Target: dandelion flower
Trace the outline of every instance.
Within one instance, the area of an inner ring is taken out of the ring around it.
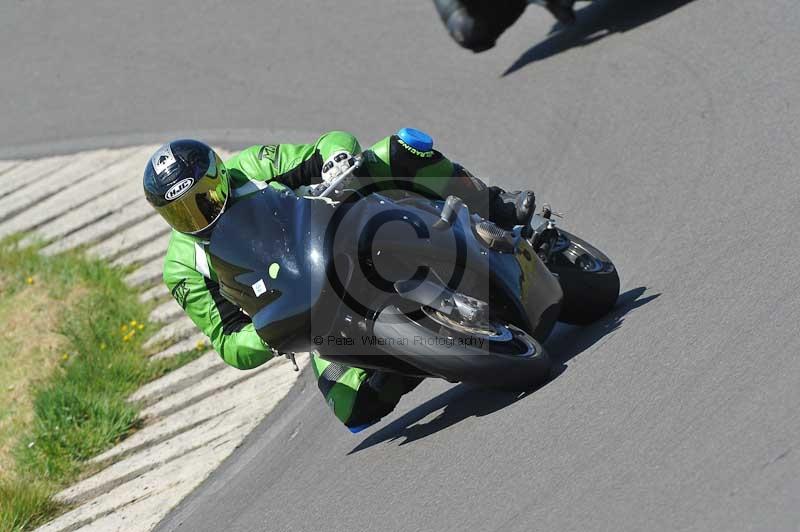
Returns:
[[[26,283],[30,285],[31,285],[35,282],[34,281],[33,277],[29,276],[26,279]]]

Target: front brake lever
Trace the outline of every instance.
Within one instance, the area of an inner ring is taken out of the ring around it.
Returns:
[[[563,213],[557,212],[552,211],[552,209],[550,205],[546,203],[542,205],[542,217],[550,220],[553,215],[559,218],[563,218]]]

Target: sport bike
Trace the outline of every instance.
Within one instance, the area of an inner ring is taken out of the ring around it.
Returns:
[[[542,345],[557,321],[575,324],[590,324],[614,308],[619,292],[619,276],[611,260],[587,242],[557,226],[548,205],[526,223],[508,231],[470,212],[469,206],[453,195],[441,201],[356,187],[354,173],[361,160],[329,186],[301,195],[268,187],[238,202],[220,218],[210,240],[210,259],[218,276],[221,294],[249,315],[260,337],[280,354],[315,351],[323,358],[353,366],[516,390],[532,388],[548,378],[552,362]]]

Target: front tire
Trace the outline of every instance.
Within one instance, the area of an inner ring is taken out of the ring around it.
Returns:
[[[609,312],[615,305],[620,291],[620,280],[616,268],[610,259],[600,251],[585,241],[559,228],[560,236],[548,266],[551,272],[557,275],[564,295],[562,307],[558,320],[563,322],[578,325],[585,325],[595,322]]]
[[[413,312],[413,318],[393,305],[381,311],[375,322],[374,333],[377,337],[394,340],[404,338],[409,340],[409,345],[404,345],[391,341],[380,347],[385,351],[402,360],[423,370],[452,382],[464,382],[492,388],[517,391],[526,391],[546,381],[550,376],[552,363],[547,353],[537,341],[521,329],[508,324],[490,323],[491,330],[485,324],[478,330],[470,332],[462,326],[454,326],[445,316],[439,316],[430,309]]]

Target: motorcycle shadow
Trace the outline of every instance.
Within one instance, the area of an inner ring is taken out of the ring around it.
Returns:
[[[450,427],[470,417],[481,417],[492,414],[525,398],[548,383],[526,392],[514,393],[480,388],[461,383],[418,406],[369,436],[347,454],[353,454],[383,442],[391,442],[403,439],[398,445],[405,445]],[[660,293],[642,297],[647,287],[639,287],[620,294],[616,308],[602,320],[585,327],[579,327],[559,324],[545,346],[555,361],[555,369],[549,383],[566,370],[566,363],[598,342],[621,326],[627,314],[659,297]],[[443,411],[432,420],[424,423],[418,423],[431,414],[439,410]]]
[[[546,40],[536,44],[524,53],[502,74],[503,78],[531,63],[543,60],[575,47],[587,46],[612,34],[625,32],[643,25],[669,13],[693,1],[694,0],[653,0],[644,2],[640,0],[596,0],[577,12],[577,20],[574,25],[564,26],[559,23],[554,24]]]
[[[627,314],[659,297],[660,293],[653,294],[643,297],[647,287],[638,287],[621,294],[614,309],[601,320],[584,327],[575,326],[558,323],[555,329],[544,345],[554,362],[554,367],[551,380],[556,378],[566,370],[568,361],[585,351],[613,332],[620,328]]]

